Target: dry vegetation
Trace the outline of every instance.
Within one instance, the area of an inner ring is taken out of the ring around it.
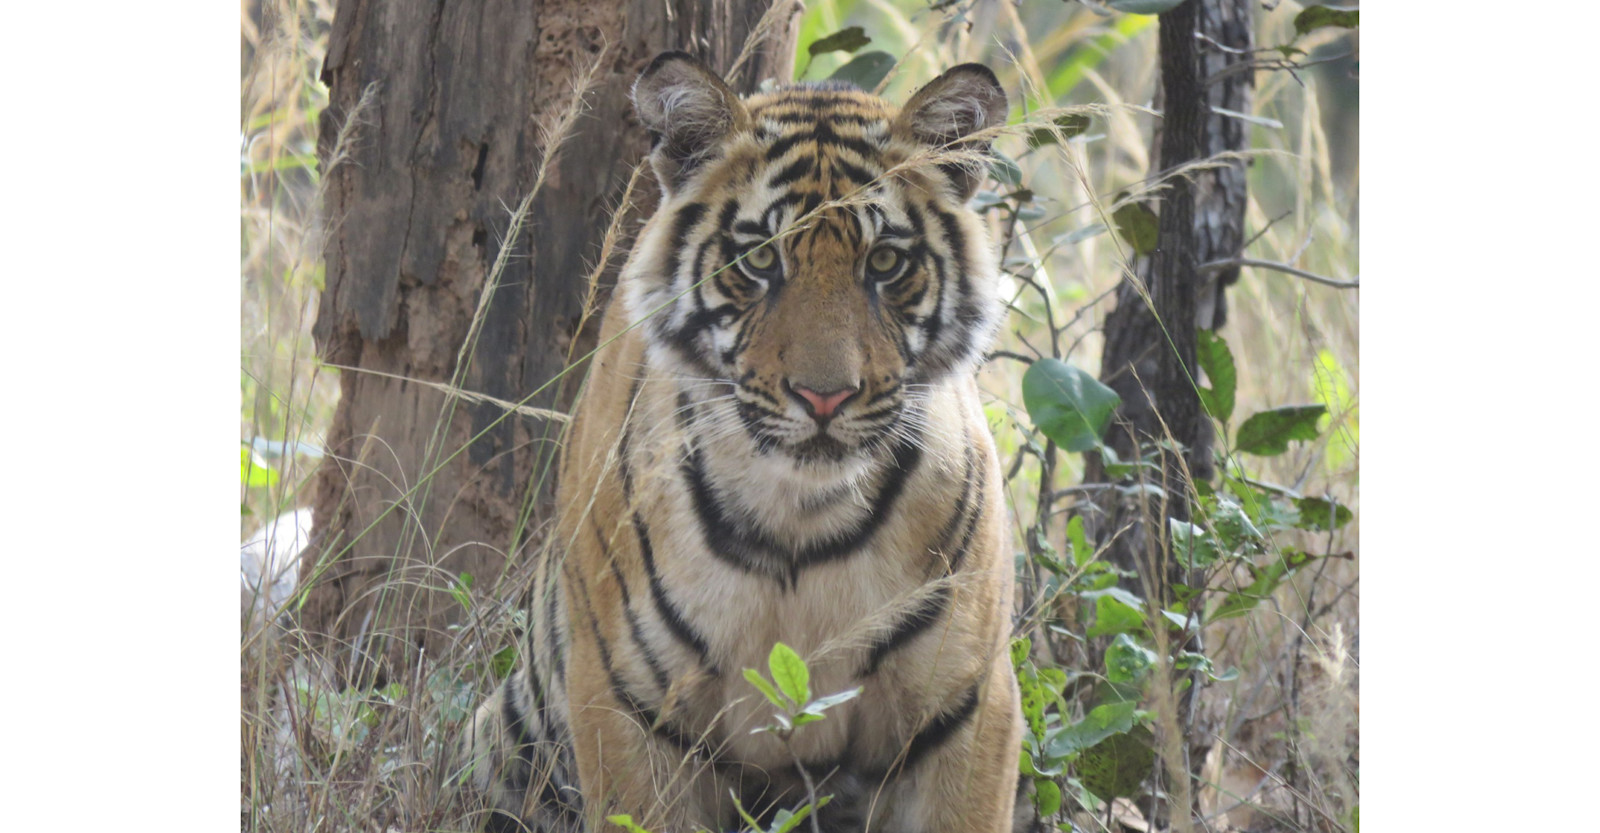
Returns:
[[[1331,533],[1281,535],[1275,545],[1354,557],[1323,560],[1295,575],[1250,614],[1207,629],[1206,650],[1219,668],[1238,668],[1238,679],[1204,686],[1192,724],[1205,732],[1197,813],[1208,830],[1355,830],[1358,789],[1359,567],[1357,294],[1277,271],[1248,268],[1231,291],[1225,336],[1238,363],[1238,415],[1289,404],[1324,402],[1332,416],[1320,438],[1276,457],[1235,459],[1252,479],[1309,496],[1331,496],[1355,511],[1355,521]],[[1108,216],[1115,194],[1143,183],[1148,167],[1156,61],[1154,19],[1100,16],[1076,2],[960,4],[934,12],[915,0],[810,3],[800,43],[850,25],[863,25],[877,48],[906,58],[888,79],[884,95],[897,101],[941,67],[972,59],[995,66],[1008,90],[1049,88],[1050,105],[1101,103],[1085,136],[1030,151],[1021,134],[1000,138],[1042,214],[1018,226],[1008,255],[1033,262],[1060,319],[1077,316],[1063,334],[1067,362],[1097,372],[1108,294],[1127,269],[1128,248],[1111,233],[1088,233]],[[318,213],[316,138],[326,91],[317,81],[333,7],[331,0],[245,0],[242,17],[241,154],[242,292],[241,441],[248,450],[241,487],[241,538],[290,508],[308,505],[307,484],[337,397],[336,371],[318,365],[310,335],[321,279],[319,241],[328,219]],[[294,630],[246,628],[241,641],[242,817],[245,830],[470,830],[448,788],[447,744],[482,691],[504,672],[519,612],[487,588],[458,587],[472,616],[456,633],[459,650],[418,667],[413,678],[376,691],[339,691],[319,676],[314,659],[299,654]],[[1354,279],[1358,239],[1353,85],[1348,64],[1335,62],[1311,71],[1259,73],[1254,109],[1246,256],[1344,280]],[[992,422],[1007,462],[1025,445],[1029,426],[1016,362],[995,361],[982,374]],[[1079,829],[1147,829],[1137,803],[1101,804],[1069,788],[1065,813]],[[1043,301],[1019,282],[1003,348],[1027,356],[1040,341]],[[1037,493],[1037,458],[1026,457],[1009,486],[1020,552]],[[1258,13],[1257,40],[1263,46],[1290,42],[1295,3]],[[1313,56],[1349,52],[1356,40],[1343,30],[1324,30],[1299,42]],[[825,78],[845,57],[827,53],[810,62],[806,78]],[[1058,485],[1078,483],[1082,457],[1062,454]],[[1025,585],[1025,607],[1039,617],[1041,587]],[[526,562],[502,586],[520,587]],[[971,27],[950,21],[962,8]]]

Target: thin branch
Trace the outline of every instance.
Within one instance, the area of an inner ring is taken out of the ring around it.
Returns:
[[[1299,277],[1320,284],[1341,289],[1354,289],[1359,287],[1359,279],[1346,281],[1327,277],[1296,268],[1282,263],[1242,257],[1209,262],[1200,266],[1201,272],[1214,272],[1237,267],[1252,267],[1270,269]]]
[[[990,353],[986,360],[993,360],[999,358],[1007,358],[1012,359],[1027,365],[1031,365],[1035,360],[1034,358],[1007,350],[997,350]]]

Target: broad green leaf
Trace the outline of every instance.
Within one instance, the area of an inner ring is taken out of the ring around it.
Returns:
[[[1157,658],[1154,652],[1142,646],[1128,634],[1122,633],[1117,636],[1107,648],[1104,656],[1107,678],[1114,683],[1138,683],[1154,665]]]
[[[1351,510],[1335,501],[1319,498],[1300,498],[1294,502],[1299,512],[1299,519],[1295,526],[1302,529],[1317,531],[1329,531],[1337,529],[1348,523],[1353,517]]]
[[[1091,710],[1085,718],[1052,737],[1046,753],[1052,757],[1063,757],[1093,746],[1111,735],[1128,732],[1133,726],[1138,703],[1132,700],[1101,705]]]
[[[1092,794],[1108,802],[1120,797],[1135,796],[1154,764],[1153,735],[1147,727],[1137,726],[1126,733],[1109,736],[1080,754],[1075,766],[1079,779]]]
[[[1333,353],[1325,348],[1318,351],[1315,361],[1313,379],[1313,395],[1315,401],[1326,406],[1330,414],[1319,423],[1319,432],[1332,432],[1327,445],[1325,458],[1327,471],[1340,472],[1355,460],[1359,443],[1359,419],[1355,399],[1349,385],[1350,376]]]
[[[1285,577],[1301,567],[1315,560],[1314,556],[1296,550],[1286,549],[1281,555],[1262,567],[1249,565],[1253,579],[1249,585],[1228,594],[1211,612],[1208,621],[1214,621],[1242,615],[1253,608],[1272,593]]]
[[[812,42],[808,48],[808,53],[812,56],[838,51],[853,53],[871,42],[871,38],[865,35],[863,27],[853,26],[841,30]]]
[[[1031,649],[1031,640],[1026,637],[1019,637],[1013,639],[1010,644],[1010,653],[1012,662],[1014,666],[1020,668],[1022,664],[1029,657]]]
[[[1314,440],[1317,436],[1316,424],[1326,411],[1323,405],[1284,407],[1258,413],[1247,419],[1237,432],[1236,443],[1238,450],[1260,456],[1273,456],[1287,451],[1289,440]]]
[[[1094,550],[1087,540],[1084,528],[1083,515],[1074,515],[1069,521],[1066,528],[1066,537],[1070,545],[1075,566],[1081,568],[1093,558]]]
[[[1054,128],[1034,128],[1027,139],[1030,149],[1055,143],[1062,139],[1069,139],[1087,132],[1092,123],[1090,117],[1085,114],[1066,114],[1053,120]]]
[[[1172,9],[1181,4],[1185,0],[1103,0],[1105,5],[1115,10],[1132,14],[1154,15],[1163,13]]]
[[[1205,373],[1211,386],[1199,390],[1202,404],[1208,414],[1224,423],[1229,421],[1234,410],[1237,377],[1234,359],[1229,346],[1221,336],[1210,330],[1198,330],[1197,363]]]
[[[1114,210],[1111,219],[1119,234],[1138,254],[1145,255],[1154,251],[1158,244],[1159,236],[1159,218],[1149,207],[1142,203],[1128,203]]]
[[[1095,603],[1096,621],[1087,631],[1086,635],[1092,637],[1113,635],[1142,629],[1145,624],[1141,609],[1144,603],[1132,594],[1117,587],[1081,594],[1086,598],[1093,598]]]
[[[1354,28],[1358,26],[1359,10],[1332,6],[1314,6],[1303,9],[1293,20],[1297,36],[1306,34],[1316,29],[1329,26],[1335,26],[1345,28]]]
[[[1061,794],[1059,786],[1052,780],[1046,779],[1039,779],[1034,782],[1035,788],[1034,803],[1041,817],[1048,817],[1059,811],[1061,804]]]
[[[1032,363],[1023,376],[1023,399],[1031,420],[1045,435],[1070,452],[1083,452],[1096,447],[1120,402],[1120,397],[1112,390],[1084,371],[1053,358],[1043,358]]]
[[[1182,564],[1191,569],[1202,568],[1214,563],[1222,555],[1212,538],[1203,527],[1174,518],[1169,518],[1169,525],[1174,551]]]
[[[874,91],[897,61],[892,55],[881,51],[870,51],[858,55],[831,74],[829,80],[844,81],[852,83],[864,91]]]
[[[991,176],[998,181],[1015,188],[1021,187],[1021,171],[1018,163],[999,150],[992,150],[989,164]]]
[[[769,655],[769,665],[773,680],[779,688],[796,707],[809,701],[811,697],[809,686],[809,672],[803,659],[791,648],[782,642],[777,642]]]
[[[782,709],[788,708],[777,690],[755,669],[746,668],[743,672],[745,679],[755,687],[776,707]]]

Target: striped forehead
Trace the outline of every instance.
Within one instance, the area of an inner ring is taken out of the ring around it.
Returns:
[[[784,188],[829,200],[843,198],[870,184],[883,173],[891,135],[890,124],[895,112],[882,100],[856,90],[801,88],[780,91],[751,101],[750,111],[756,140],[762,154],[767,188]]]

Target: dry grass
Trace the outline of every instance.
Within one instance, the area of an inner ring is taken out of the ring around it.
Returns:
[[[1273,271],[1249,268],[1230,292],[1227,338],[1239,367],[1238,413],[1332,398],[1334,418],[1325,438],[1275,458],[1240,460],[1252,477],[1310,495],[1330,495],[1356,510],[1356,520],[1336,533],[1280,542],[1317,552],[1355,552],[1352,560],[1329,560],[1289,581],[1253,615],[1221,623],[1206,633],[1208,651],[1219,666],[1240,668],[1239,680],[1205,687],[1196,723],[1212,731],[1195,802],[1208,830],[1348,830],[1358,794],[1359,562],[1357,295]],[[412,678],[380,692],[341,692],[320,677],[292,631],[246,640],[241,649],[242,821],[248,830],[471,830],[471,809],[450,792],[447,750],[511,642],[522,612],[484,588],[461,589],[472,615],[452,633],[459,649],[417,667]],[[316,81],[332,16],[332,0],[249,0],[244,4],[241,130],[242,313],[241,436],[320,447],[337,399],[336,370],[318,364],[310,336],[322,275],[315,142],[326,91]],[[1125,246],[1111,234],[1086,232],[1109,215],[1116,194],[1147,188],[1155,51],[1154,26],[1080,69],[1083,82],[1065,104],[1101,103],[1087,137],[1029,152],[1019,135],[999,139],[1047,213],[1020,231],[1011,254],[1034,263],[1058,318],[1075,317],[1062,336],[1068,362],[1098,369],[1109,292],[1128,270]],[[1247,236],[1260,234],[1244,254],[1336,278],[1354,278],[1358,238],[1353,132],[1326,131],[1322,73],[1260,75],[1254,114],[1284,126],[1254,128],[1251,186]],[[806,25],[865,25],[877,48],[911,56],[887,82],[884,95],[899,101],[938,67],[972,59],[998,67],[1007,89],[1047,87],[1052,72],[1107,37],[1108,23],[1077,4],[1051,7],[970,14],[973,27],[952,26],[917,2],[810,3]],[[301,489],[318,459],[291,451],[255,455],[279,473],[273,485],[242,488],[241,537],[279,513],[310,502]],[[982,373],[1002,454],[1014,454],[1027,422],[1019,390],[1020,365],[996,362]],[[1004,348],[1026,355],[1041,345],[1043,305],[1017,284]],[[1011,483],[1018,533],[1030,522],[1039,469],[1030,461]],[[1295,7],[1287,2],[1258,21],[1260,44],[1287,43]],[[1140,810],[1118,805],[1108,828],[1138,829]],[[1083,461],[1064,455],[1058,484],[1077,483]],[[1080,829],[1108,829],[1105,814],[1078,814]],[[840,60],[823,55],[806,77],[824,77]],[[525,586],[531,563],[522,563],[502,586]]]

